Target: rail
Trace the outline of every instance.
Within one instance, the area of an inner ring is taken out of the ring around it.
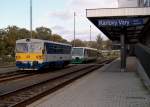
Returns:
[[[31,76],[35,75],[39,75],[40,72],[38,71],[39,72],[35,71],[30,72],[32,71],[24,71],[16,70],[18,71],[8,72],[0,74],[0,83],[3,82],[9,81],[13,80],[20,79]],[[74,66],[76,65],[70,65],[65,67],[62,69],[66,69]],[[60,70],[59,69],[55,69],[53,70],[52,68],[52,71],[56,70]],[[44,71],[43,69],[43,72],[48,72],[46,70]]]
[[[17,89],[12,90],[13,86],[12,88],[10,85],[11,89],[10,91],[5,85],[5,88],[7,88],[7,92],[6,90],[1,91],[0,98],[0,103],[1,101],[0,107],[3,106],[7,106],[11,107],[15,106],[19,107],[23,107],[42,97],[55,91],[61,88],[79,78],[101,67],[107,63],[111,62],[113,60],[109,61],[108,60],[104,62],[102,62],[102,63],[98,65],[99,64],[93,65],[95,64],[85,65],[84,66],[82,65],[74,66],[64,70],[63,69],[56,73],[50,73],[52,74],[47,73],[43,76],[37,76],[40,78],[37,78],[33,81],[34,80],[33,76],[31,83],[29,83],[30,81],[29,77],[27,80],[28,80],[26,86],[23,87],[17,86]],[[47,79],[45,78],[48,77]],[[38,79],[38,83],[37,80],[37,79]]]

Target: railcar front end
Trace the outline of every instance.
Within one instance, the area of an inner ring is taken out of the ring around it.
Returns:
[[[16,66],[21,70],[37,70],[41,69],[44,65],[45,64],[44,61],[44,57],[45,57],[42,51],[43,51],[44,47],[43,49],[43,43],[40,41],[31,41],[27,39],[28,40],[18,40],[16,43]]]
[[[72,59],[71,63],[74,64],[81,64],[85,62],[84,49],[85,48],[81,48],[76,47],[72,48]]]

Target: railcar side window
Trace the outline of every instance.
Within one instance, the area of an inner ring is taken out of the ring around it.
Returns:
[[[54,52],[54,45],[50,43],[45,43],[47,53],[49,54],[53,54]]]
[[[71,52],[71,47],[69,46],[67,46],[66,50],[66,54],[70,54]]]
[[[58,44],[46,43],[45,42],[46,49],[48,54],[70,54],[71,50],[71,47],[69,46],[62,45]]]
[[[93,50],[85,49],[85,51],[84,55],[90,57],[98,56],[97,55],[97,51]]]

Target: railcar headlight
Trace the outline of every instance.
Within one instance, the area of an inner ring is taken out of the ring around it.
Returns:
[[[20,56],[16,56],[16,59],[20,59],[22,57]]]
[[[39,55],[35,57],[40,60],[44,58],[43,57],[42,55]]]

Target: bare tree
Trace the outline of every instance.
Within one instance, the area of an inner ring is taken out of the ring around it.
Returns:
[[[98,33],[96,41],[97,43],[97,49],[100,50],[103,48],[103,39],[100,33],[99,35]]]

